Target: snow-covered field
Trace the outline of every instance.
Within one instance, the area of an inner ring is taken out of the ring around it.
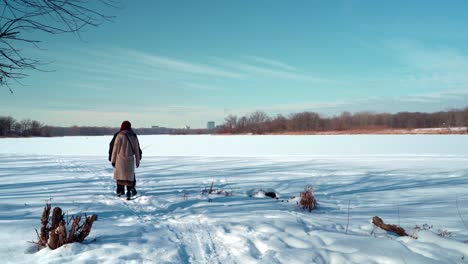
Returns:
[[[144,159],[137,173],[137,186],[140,196],[130,202],[115,197],[111,166],[106,159],[110,137],[87,137],[0,139],[0,257],[3,263],[281,263],[468,263],[468,225],[468,192],[468,137],[464,135],[395,135],[391,136],[140,136]],[[99,214],[87,243],[67,245],[54,251],[46,249],[37,252],[28,241],[36,239],[34,228],[40,228],[40,216],[46,200],[72,214],[84,212]],[[294,201],[287,201],[292,196],[297,196],[308,185],[315,186],[319,207],[311,213],[299,209]],[[376,214],[386,222],[401,225],[411,234],[416,225],[426,227],[414,234],[419,238],[400,237],[373,227],[371,220]],[[207,196],[200,193],[213,182],[215,187],[234,192],[232,196]],[[266,197],[249,197],[248,193],[260,189],[272,189],[280,195],[280,201]]]

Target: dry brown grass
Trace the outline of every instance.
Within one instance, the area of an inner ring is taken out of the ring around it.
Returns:
[[[317,207],[317,202],[314,196],[314,188],[312,187],[308,187],[305,191],[300,194],[300,197],[299,206],[304,209],[309,211],[310,212]]]

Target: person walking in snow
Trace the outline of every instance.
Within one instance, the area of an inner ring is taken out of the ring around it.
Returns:
[[[127,186],[127,199],[129,199],[137,193],[135,187],[136,180],[135,179],[135,166],[139,168],[142,152],[140,148],[138,138],[131,128],[131,123],[128,121],[124,121],[121,126],[120,131],[114,135],[113,143],[111,140],[110,160],[114,169],[114,178],[117,183],[117,195],[121,197],[125,192],[124,186]]]

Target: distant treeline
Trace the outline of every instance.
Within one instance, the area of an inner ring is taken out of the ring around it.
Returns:
[[[38,121],[29,119],[17,120],[14,118],[9,116],[5,117],[0,116],[0,136],[5,137],[41,137],[64,136],[88,136],[111,135],[119,131],[119,127],[99,127],[83,126],[61,127],[48,126]],[[202,134],[207,133],[207,129],[182,129],[159,127],[154,128],[138,128],[133,130],[139,135],[166,134]]]
[[[276,133],[301,132],[342,131],[356,129],[367,129],[371,128],[394,129],[437,128],[468,127],[468,107],[461,109],[456,109],[431,113],[413,112],[400,112],[395,114],[385,113],[363,112],[354,113],[344,112],[339,115],[330,117],[324,117],[314,112],[304,112],[291,114],[287,116],[279,115],[271,117],[264,112],[258,111],[239,117],[231,115],[225,118],[225,122],[213,131],[205,129],[183,129],[159,127],[134,129],[138,135],[169,134],[205,134],[214,132],[235,134],[240,133],[251,133],[255,134]],[[98,127],[84,126],[58,127],[48,126],[38,121],[29,119],[17,120],[10,116],[4,117],[0,116],[0,136],[7,137],[20,137],[41,136],[45,137],[58,136],[83,136],[112,135],[120,129],[117,127]]]
[[[51,128],[46,126],[40,122],[35,120],[28,119],[24,119],[19,121],[11,117],[0,117],[0,136],[18,136],[22,137],[35,136],[51,136]]]
[[[354,113],[344,112],[337,116],[329,117],[324,117],[314,112],[304,112],[291,114],[287,116],[279,115],[271,117],[264,112],[258,111],[239,117],[231,115],[225,118],[225,122],[217,130],[218,133],[247,133],[260,134],[269,133],[302,132],[339,131],[355,129],[383,128],[398,129],[430,128],[457,127],[468,127],[468,107],[461,109],[456,109],[431,113],[413,112],[400,112],[395,114],[385,113],[363,112]]]

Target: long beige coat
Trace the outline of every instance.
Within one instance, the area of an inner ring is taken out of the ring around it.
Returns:
[[[126,130],[122,130],[124,131],[119,132],[115,140],[112,155],[111,162],[115,163],[114,174],[114,179],[117,180],[130,181],[134,181],[135,165],[136,162],[136,167],[139,167],[140,161],[139,144],[138,140],[134,134]],[[131,146],[131,144],[133,145],[133,151]]]

